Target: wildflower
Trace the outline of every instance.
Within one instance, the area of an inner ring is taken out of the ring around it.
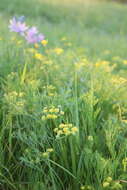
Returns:
[[[18,45],[22,44],[22,40],[18,40],[17,42],[17,46]]]
[[[20,16],[19,18],[13,17],[11,21],[10,19],[10,23],[9,28],[11,32],[16,32],[23,36],[24,36],[25,33],[28,28],[28,26],[25,26],[27,25],[23,22],[23,18],[22,20]]]
[[[56,128],[55,127],[54,132],[56,132],[60,129]]]
[[[91,141],[93,141],[93,136],[88,136],[88,140]]]
[[[41,119],[44,120],[47,118],[44,116],[43,115]]]
[[[42,59],[43,61],[44,56],[43,55],[39,53],[35,53],[35,58],[41,61]]]
[[[39,46],[36,42],[34,45],[35,48],[39,48]]]
[[[53,148],[49,148],[45,151],[50,153],[54,151]]]
[[[42,40],[41,43],[44,47],[45,46],[48,44],[48,41],[46,40]]]
[[[127,158],[125,158],[122,160],[123,170],[125,172],[126,172],[127,166]]]
[[[43,154],[42,152],[42,156],[45,158],[48,158],[49,154],[48,152],[44,152]]]
[[[35,43],[33,44],[40,42],[44,39],[44,35],[39,33],[38,32],[37,28],[36,27],[32,27],[28,29],[26,33],[25,37],[28,43]]]
[[[68,39],[66,37],[62,37],[61,40],[62,41],[66,41]]]
[[[63,53],[63,49],[61,48],[55,48],[54,51],[57,55],[59,55]]]
[[[53,114],[48,114],[47,117],[47,119],[56,119],[57,117],[57,115]]]
[[[105,188],[109,186],[110,184],[110,183],[106,181],[106,182],[103,183],[103,187]]]
[[[59,114],[64,115],[64,112],[62,111],[59,112],[61,113]]]
[[[125,65],[127,65],[127,60],[124,60],[123,63]]]
[[[71,128],[72,133],[75,134],[77,131],[78,133],[78,128],[76,127],[72,127],[74,128]]]
[[[59,125],[59,127],[54,129],[54,131],[57,135],[58,138],[60,135],[66,135],[67,136],[72,134],[73,135],[77,133],[78,132],[78,128],[74,126],[72,125],[74,124],[63,124],[63,123]]]
[[[48,107],[44,107],[43,112],[44,115],[42,116],[42,120],[49,119],[56,119],[60,116],[62,115],[61,112],[60,108],[58,107],[50,106],[52,107],[46,108]]]
[[[28,47],[27,52],[32,53],[36,53],[37,51],[37,50],[33,48],[29,48]]]
[[[85,190],[85,186],[81,186],[80,188],[81,190]]]
[[[107,177],[106,181],[110,183],[111,181],[112,183],[112,178],[111,177]]]

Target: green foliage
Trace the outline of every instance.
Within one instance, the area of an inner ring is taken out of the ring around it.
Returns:
[[[8,0],[1,0],[0,6],[1,14],[0,19],[2,28],[0,32],[0,121],[0,148],[1,152],[0,157],[0,188],[8,190],[81,190],[117,190],[126,190],[127,173],[126,175],[127,165],[127,104],[126,100],[127,94],[127,79],[126,74],[127,68],[126,47],[127,49],[126,36],[126,22],[127,18],[126,14],[127,8],[122,5],[102,3],[103,4],[82,4],[72,3],[65,4],[57,1],[53,4],[45,1],[25,0],[19,1],[13,0],[13,3]],[[29,45],[19,37],[9,33],[7,26],[9,17],[15,14],[19,15],[23,14],[28,17],[28,21],[33,24],[37,24],[44,33],[48,41],[47,47],[40,44],[38,48]]]

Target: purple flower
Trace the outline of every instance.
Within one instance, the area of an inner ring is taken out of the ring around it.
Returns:
[[[14,16],[12,20],[10,20],[10,23],[9,28],[11,32],[16,32],[20,34],[20,35],[24,35],[24,31],[25,33],[28,28],[25,23],[24,21],[23,23],[23,17],[19,17],[17,20]]]
[[[26,23],[24,22],[25,18],[26,17],[22,16],[17,18],[15,17],[13,17],[11,21],[10,19],[10,26],[9,24],[10,31],[19,33],[21,35],[26,39],[28,43],[37,43],[43,40],[44,39],[44,35],[38,32],[37,28],[35,27],[31,27],[30,29],[27,25],[26,27]]]
[[[39,33],[38,32],[38,31],[36,27],[31,27],[31,28],[27,30],[25,37],[28,43],[37,43],[43,40],[44,39],[44,35]]]

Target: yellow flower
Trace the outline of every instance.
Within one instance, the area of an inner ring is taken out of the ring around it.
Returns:
[[[34,45],[35,48],[39,48],[39,46],[36,42]]]
[[[103,185],[104,188],[108,187],[110,184],[109,182],[104,182]]]
[[[76,127],[74,127],[70,130],[74,133],[78,132],[78,128]]]
[[[18,106],[21,107],[19,106],[23,107],[25,103],[24,101],[18,101],[17,103],[16,101],[16,106]]]
[[[48,152],[44,152],[43,154],[42,152],[42,156],[45,158],[46,158],[50,155],[49,154]]]
[[[127,60],[123,60],[123,64],[127,65]]]
[[[63,53],[63,49],[61,48],[55,48],[54,51],[57,55],[59,55]]]
[[[47,119],[56,119],[57,117],[57,115],[53,114],[48,114],[47,117]]]
[[[43,112],[46,113],[48,112],[48,109],[46,108],[44,108]]]
[[[60,124],[59,127],[60,128],[64,128],[66,126],[64,124]]]
[[[44,116],[43,115],[41,119],[44,120],[47,118]]]
[[[54,128],[54,132],[58,132],[59,129],[58,128]]]
[[[58,136],[64,133],[63,132],[62,130],[58,130],[57,134]]]
[[[48,41],[46,40],[42,40],[41,43],[44,47],[45,46],[48,44]]]
[[[85,190],[85,186],[81,186],[80,188],[81,190]]]
[[[23,91],[22,93],[21,91],[19,94],[19,97],[23,97],[24,95]]]
[[[68,128],[66,126],[64,129],[63,127],[63,132],[66,132],[64,133],[68,132]]]
[[[27,48],[26,51],[30,53],[36,53],[38,51],[36,49],[32,48]]]
[[[17,46],[18,45],[22,44],[22,40],[18,40],[17,42]]]
[[[111,177],[107,177],[106,181],[110,183],[112,180],[112,178]]]
[[[43,55],[39,53],[35,53],[35,58],[41,61],[45,58],[44,57]]]
[[[54,151],[53,148],[49,148],[45,151],[48,152],[49,152],[49,153]]]
[[[66,41],[68,39],[66,37],[62,37],[61,40],[62,41]]]
[[[62,111],[59,112],[61,113],[59,114],[64,115],[64,112]]]

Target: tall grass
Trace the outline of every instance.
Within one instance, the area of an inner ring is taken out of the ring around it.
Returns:
[[[126,147],[127,141],[126,136],[127,132],[126,128],[127,122],[127,104],[126,100],[127,94],[126,83],[127,85],[126,71],[127,67],[126,52],[126,8],[121,5],[113,4],[84,4],[84,8],[79,5],[64,4],[62,8],[59,2],[51,3],[44,1],[38,1],[37,5],[34,1],[21,1],[19,6],[16,0],[11,3],[7,0],[0,3],[2,29],[0,45],[0,127],[0,188],[8,190],[76,190],[80,189],[89,190],[97,190],[110,189],[114,190],[127,188],[127,158]],[[43,30],[48,40],[47,47],[39,43],[39,47],[29,45],[17,35],[10,34],[7,28],[9,17],[15,14],[25,14],[28,18],[29,23],[36,24]],[[5,2],[9,4],[5,8]],[[123,16],[125,18],[119,22]],[[116,30],[121,26],[121,30]],[[25,8],[29,6],[29,10]]]

